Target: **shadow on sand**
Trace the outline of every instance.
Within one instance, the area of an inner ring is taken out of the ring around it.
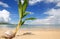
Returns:
[[[19,36],[30,35],[36,35],[30,32],[25,32],[27,33],[23,33],[22,35],[16,35]]]

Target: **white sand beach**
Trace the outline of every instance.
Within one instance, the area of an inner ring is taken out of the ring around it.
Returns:
[[[43,29],[20,29],[17,34],[15,38],[12,39],[60,39],[60,30],[58,29],[52,29],[54,30],[50,29],[45,29],[47,30]],[[10,30],[14,30],[12,29],[4,28],[0,28],[0,37],[4,34],[5,31]],[[0,38],[0,39],[1,39],[2,38]]]

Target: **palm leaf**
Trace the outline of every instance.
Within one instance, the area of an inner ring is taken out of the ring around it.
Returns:
[[[21,25],[23,25],[24,24],[26,20],[24,20]]]
[[[28,12],[26,12],[24,13],[22,18],[26,17],[26,16],[31,13]]]
[[[24,0],[23,7],[23,12],[24,14],[28,5],[29,0]]]
[[[33,17],[29,18],[24,19],[26,20],[35,20],[37,18],[31,18]]]
[[[23,15],[23,9],[22,5],[21,0],[19,0],[18,8],[19,10],[19,15],[21,19]]]
[[[21,26],[22,25],[26,22],[24,21],[31,20],[35,20],[37,18],[27,18],[22,22]]]

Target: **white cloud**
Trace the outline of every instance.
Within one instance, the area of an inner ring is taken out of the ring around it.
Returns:
[[[29,0],[29,4],[32,5],[36,4],[37,2],[41,2],[43,0]],[[21,1],[23,5],[24,1],[24,0]]]
[[[8,4],[4,3],[0,1],[0,6],[7,7],[9,7]]]
[[[27,12],[31,15],[35,13],[27,11],[25,12]]]
[[[60,0],[43,0],[47,3],[53,2],[56,3],[60,1]]]
[[[54,20],[50,20],[54,17],[52,16],[50,16],[44,19],[38,19],[31,21],[28,22],[28,21],[24,24],[54,24],[52,21]]]
[[[4,9],[5,10],[0,11],[0,22],[9,22],[11,20],[10,16],[10,12]]]
[[[60,2],[60,0],[34,0],[37,2],[45,1],[43,2],[48,3],[53,3],[51,2],[56,3]]]
[[[56,6],[59,7],[60,7],[60,2],[58,2]]]
[[[56,3],[60,2],[60,0],[29,0],[29,4],[32,5],[33,5],[42,1],[44,1],[46,3],[53,3],[51,2]],[[24,1],[25,0],[21,0],[22,4]],[[18,0],[14,0],[16,1]]]
[[[55,0],[44,0],[45,3],[48,3],[55,2]]]
[[[30,24],[60,24],[60,9],[53,9],[55,8],[51,9],[43,14],[48,14],[49,16],[47,18],[43,19],[38,19],[33,21],[29,21],[28,23],[28,21],[25,23]],[[39,2],[44,1],[46,3],[53,3],[51,2],[56,3],[58,4],[55,6],[60,6],[60,0],[29,0],[29,4],[32,5],[33,5]]]
[[[52,9],[45,13],[46,14],[47,14],[54,17],[50,18],[49,17],[50,20],[50,25],[52,23],[56,24],[60,24],[60,9]]]
[[[31,5],[33,5],[37,3],[43,1],[41,0],[30,0],[29,3]]]
[[[49,11],[44,13],[44,14],[48,14],[51,15],[56,16],[60,15],[59,12],[60,14],[60,9],[53,9],[49,10]]]
[[[53,2],[56,3],[60,1],[60,0],[29,0],[29,4],[32,5],[33,5],[39,2],[44,1],[45,3],[49,3]]]
[[[49,3],[53,2],[56,3],[60,2],[60,0],[29,0],[29,4],[32,5],[33,5],[39,2],[44,1],[45,3]],[[24,1],[22,0],[22,4]]]
[[[46,0],[43,2],[48,3],[52,3],[50,2],[54,3],[58,4],[55,6],[60,7],[60,0]]]
[[[29,0],[29,4],[32,5],[33,5],[39,2],[44,1],[42,0]],[[21,0],[22,4],[24,3],[24,0]],[[16,1],[18,0],[14,0]]]
[[[48,14],[49,16],[47,18],[43,19],[38,19],[33,21],[25,22],[28,24],[60,24],[60,9],[52,9],[48,11],[43,14]]]

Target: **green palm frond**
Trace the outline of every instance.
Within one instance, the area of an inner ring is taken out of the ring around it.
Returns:
[[[23,12],[24,14],[28,5],[29,0],[24,0],[23,7]]]
[[[24,20],[21,25],[23,25],[24,24],[26,20]]]
[[[33,17],[29,18],[24,19],[26,20],[35,20],[37,18],[31,18]]]
[[[22,18],[26,17],[26,16],[31,13],[28,12],[26,12],[24,13]]]
[[[21,25],[22,25],[26,22],[24,21],[31,20],[35,20],[37,18],[27,18],[24,20],[23,21]]]
[[[23,6],[21,2],[21,0],[19,0],[18,4],[19,14],[20,18],[22,18],[23,14]]]

